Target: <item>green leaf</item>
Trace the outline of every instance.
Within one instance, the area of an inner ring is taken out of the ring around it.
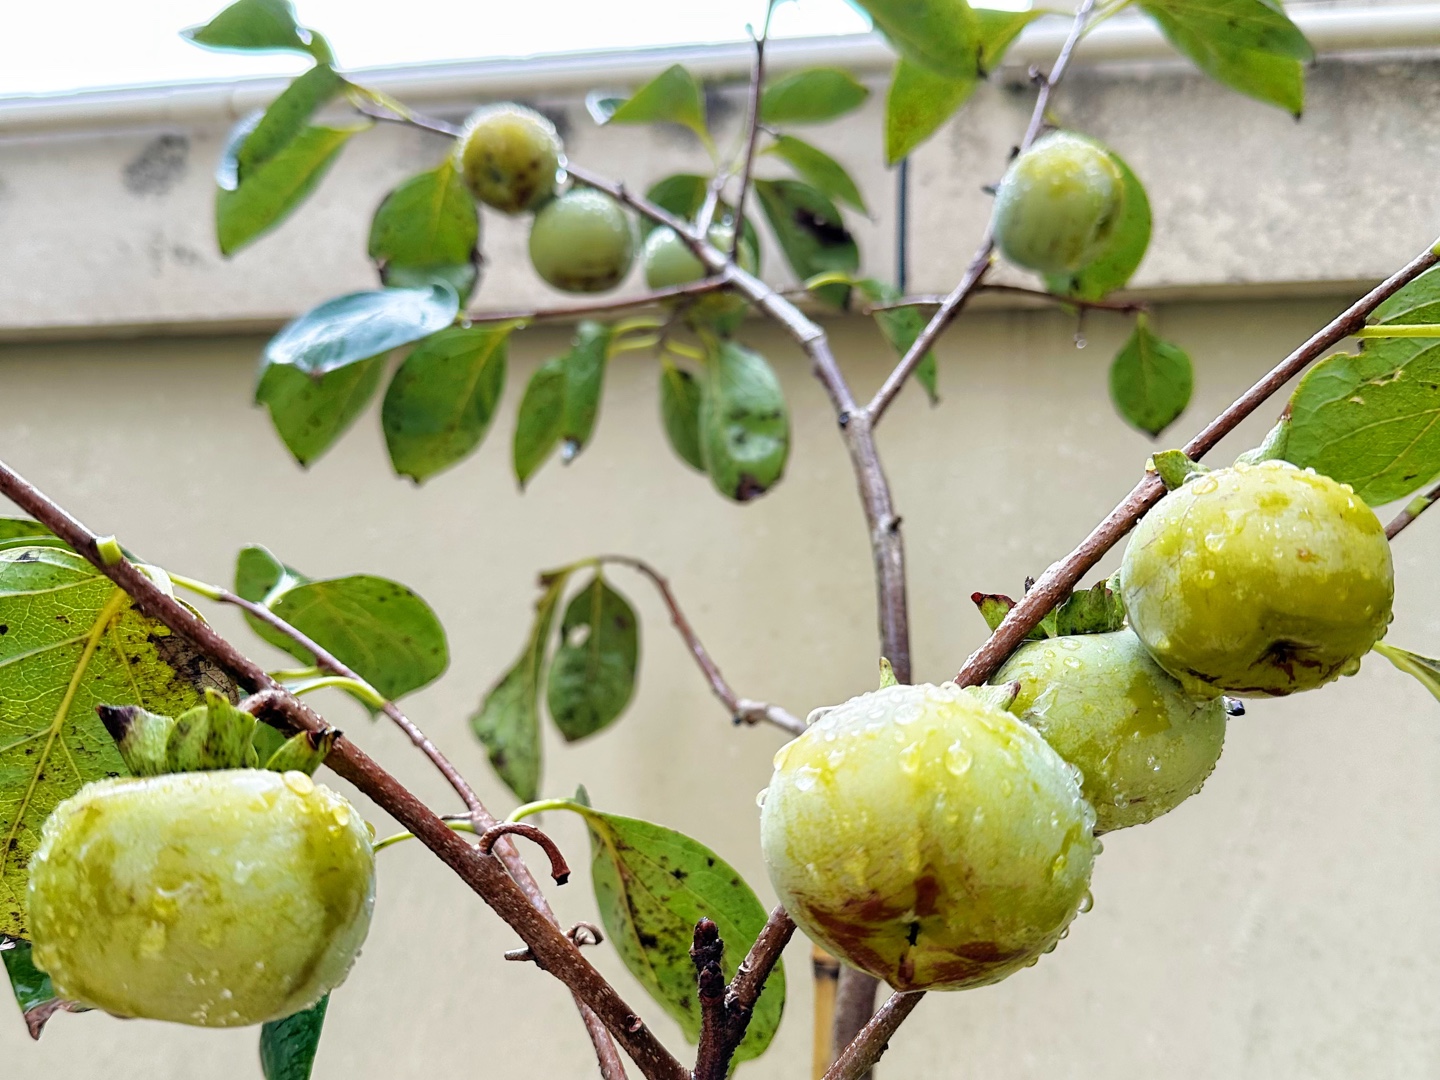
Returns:
[[[1440,473],[1440,340],[1419,338],[1367,341],[1359,355],[1338,354],[1321,361],[1305,375],[1289,401],[1290,422],[1285,457],[1298,466],[1311,467],[1353,487],[1360,498],[1373,507],[1409,495]]]
[[[662,421],[668,441],[677,455],[690,466],[703,472],[705,468],[701,452],[699,424],[701,400],[703,392],[702,385],[691,373],[676,366],[668,357],[663,357],[661,365],[660,396]]]
[[[382,426],[395,472],[421,482],[466,457],[480,444],[490,427],[505,385],[508,341],[513,325],[447,328],[423,340],[404,360],[387,389],[382,409]]]
[[[766,151],[782,159],[793,168],[800,177],[826,196],[848,204],[863,213],[868,212],[860,191],[846,170],[834,159],[809,143],[789,135],[780,135]]]
[[[1111,588],[1109,582],[1101,581],[1089,589],[1075,592],[1055,610],[1054,634],[1058,636],[1115,632],[1125,627],[1125,612],[1119,594]]]
[[[765,87],[760,104],[760,119],[763,124],[818,123],[833,120],[859,107],[869,97],[869,90],[846,71],[831,67],[817,67],[796,72]]]
[[[914,343],[927,322],[915,306],[874,311],[873,316],[882,333],[899,357],[903,357]],[[914,377],[921,383],[932,405],[938,404],[938,369],[933,351],[928,351],[914,370]],[[893,303],[901,298],[900,291],[873,278],[854,281],[855,285],[871,304]]]
[[[308,582],[309,578],[281,562],[265,546],[251,545],[240,550],[237,556],[233,591],[243,599],[261,604],[289,588]],[[273,644],[288,640],[265,624],[247,614],[246,619],[257,634]]]
[[[26,932],[24,899],[28,861],[38,844],[41,826],[54,807],[89,781],[126,774],[119,751],[96,713],[97,705],[136,705],[166,715],[176,715],[201,702],[204,685],[231,693],[230,681],[164,625],[137,612],[129,598],[76,553],[53,547],[19,547],[0,551],[0,935],[21,936]]]
[[[298,25],[293,5],[289,0],[239,0],[223,10],[207,23],[182,30],[180,35],[197,45],[212,49],[268,52],[273,51],[291,51],[313,56],[322,63],[333,63],[333,57],[322,35]]]
[[[1385,657],[1398,669],[1416,679],[1435,697],[1440,701],[1440,661],[1435,660],[1386,643],[1382,641],[1373,646],[1374,651]]]
[[[1139,0],[1139,7],[1152,17],[1171,44],[1212,78],[1240,92],[1281,107],[1298,117],[1303,110],[1304,82],[1303,65],[1315,59],[1313,49],[1276,0]]]
[[[530,636],[518,660],[488,692],[480,707],[469,719],[472,729],[487,751],[491,765],[508,788],[523,802],[533,801],[538,795],[541,765],[539,690],[555,610],[568,578],[568,570],[551,576],[544,580],[545,590],[538,602]]]
[[[272,159],[295,140],[307,127],[312,116],[343,90],[349,83],[332,67],[322,63],[299,76],[266,108],[262,116],[234,151],[234,175],[236,183],[243,185],[252,171]],[[222,164],[223,176],[229,176],[230,165]]]
[[[300,583],[270,596],[264,603],[276,614],[355,671],[388,699],[396,699],[430,683],[448,667],[448,649],[444,629],[429,604],[403,584],[367,574]],[[266,634],[267,638],[306,664],[313,663],[313,655],[290,639]]]
[[[439,167],[412,177],[384,197],[372,220],[367,253],[377,264],[384,285],[407,286],[444,281],[455,290],[462,304],[468,300],[478,280],[480,223],[476,205],[450,156]]]
[[[267,343],[261,360],[266,369],[285,365],[314,378],[386,353],[395,348],[418,340],[451,325],[459,310],[458,296],[448,284],[438,283],[422,288],[391,288],[350,293],[323,302],[289,322]]]
[[[263,1024],[259,1050],[263,1076],[267,1080],[309,1080],[315,1059],[330,998],[328,993],[317,1004],[306,1010],[283,1019]]]
[[[857,244],[845,226],[839,210],[826,196],[808,184],[790,180],[756,180],[755,186],[763,211],[788,262],[797,277],[803,281],[822,273],[837,272],[853,274],[859,267],[859,252]],[[844,305],[849,287],[842,285],[828,285],[814,291],[820,298],[837,306]]]
[[[976,73],[980,52],[978,20],[966,0],[851,0],[855,5],[865,11],[900,53],[938,73],[954,77],[965,77]]]
[[[689,128],[707,145],[710,138],[706,125],[703,91],[699,83],[682,65],[677,64],[670,67],[642,87],[629,99],[606,98],[592,95],[587,103],[594,118],[602,124],[644,124],[662,122],[676,123]]]
[[[653,184],[646,192],[646,199],[684,220],[692,220],[704,204],[708,183],[705,177],[694,174],[674,174]],[[658,224],[642,217],[640,224],[642,242]]]
[[[292,366],[275,364],[265,368],[256,391],[256,401],[268,408],[276,432],[300,465],[308,466],[320,457],[348,428],[364,409],[377,390],[384,375],[383,357],[375,357],[331,372],[317,379]]]
[[[682,833],[648,822],[599,811],[574,800],[555,800],[537,804],[529,810],[569,810],[585,818],[592,845],[592,879],[604,929],[630,972],[681,1027],[689,1041],[697,1042],[701,1023],[690,950],[696,922],[705,917],[715,922],[725,946],[722,965],[727,982],[733,978],[741,962],[767,922],[767,912],[755,894],[737,872],[709,848]],[[736,1062],[754,1059],[767,1050],[783,1013],[785,994],[784,968],[778,962],[757,1002],[746,1035],[735,1053]]]
[[[566,463],[574,459],[591,438],[598,412],[609,347],[613,334],[609,326],[588,320],[580,323],[568,351],[539,367],[531,379],[521,400],[513,448],[514,471],[522,488],[558,444]]]
[[[9,541],[28,538],[41,538],[54,536],[50,529],[36,521],[24,518],[0,517],[0,541]]]
[[[1193,372],[1190,358],[1182,349],[1152,334],[1145,317],[1140,315],[1132,334],[1113,361],[1109,373],[1110,394],[1117,411],[1129,424],[1155,437],[1178,417],[1189,402],[1193,386]]]
[[[978,74],[946,76],[902,55],[897,61],[886,101],[885,130],[885,152],[887,165],[894,165],[931,137],[971,96],[978,82]]]
[[[975,591],[971,596],[986,624],[992,632],[997,629],[1016,602],[1008,596],[1001,594],[986,594]],[[1042,640],[1047,637],[1055,636],[1056,612],[1052,610],[1045,617],[1038,626],[1025,635],[1025,640]]]
[[[980,46],[979,66],[981,73],[987,74],[998,69],[1009,47],[1030,22],[1055,12],[1035,8],[1021,11],[981,8],[975,8]]]
[[[628,601],[611,587],[598,573],[568,604],[561,623],[560,643],[551,662],[548,679],[547,706],[556,726],[567,741],[576,741],[604,729],[621,714],[633,695],[639,658],[638,620]]]
[[[1367,324],[1374,325],[1396,324],[1400,325],[1431,324],[1440,322],[1440,266],[1427,271],[1401,289],[1378,307],[1367,320]]]
[[[34,966],[31,945],[28,941],[0,939],[0,958],[3,962],[15,999],[21,1011],[31,1038],[38,1041],[49,1020],[58,1012],[85,1012],[91,1010],[72,1001],[57,998],[49,976]]]
[[[1211,471],[1208,467],[1192,459],[1181,450],[1172,449],[1158,452],[1152,455],[1147,467],[1160,477],[1168,490],[1176,490],[1192,479]]]
[[[257,760],[263,763],[263,768],[268,771],[279,772],[299,771],[312,776],[324,762],[340,733],[330,728],[322,734],[308,731],[300,733],[282,742],[267,754],[260,756],[257,748]],[[264,726],[256,728],[257,736]],[[266,739],[266,748],[269,748],[270,740]]]
[[[1107,148],[1102,148],[1121,170],[1124,180],[1124,202],[1120,218],[1110,239],[1096,259],[1073,275],[1046,275],[1046,285],[1051,292],[1083,300],[1097,300],[1127,284],[1141,263],[1148,247],[1152,225],[1150,204],[1143,185],[1123,159]]]
[[[728,498],[743,503],[764,494],[781,478],[788,455],[790,438],[788,412],[779,379],[761,355],[731,340],[720,341],[707,358],[704,389],[699,410],[699,429],[702,460],[715,488]]]

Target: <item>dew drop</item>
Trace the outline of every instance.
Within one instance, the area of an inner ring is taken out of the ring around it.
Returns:
[[[765,804],[768,793],[768,788],[762,788],[757,794],[755,798],[755,802],[757,806],[763,808]]]
[[[797,770],[793,781],[795,789],[801,792],[806,792],[813,789],[821,772],[812,765],[804,765]]]
[[[944,758],[944,765],[948,772],[957,777],[965,775],[973,763],[973,755],[958,739],[947,748]]]
[[[920,766],[922,758],[921,746],[919,742],[912,742],[900,751],[898,758],[901,769],[906,773],[912,775],[916,773]]]
[[[1089,912],[1093,907],[1094,902],[1092,893],[1088,890],[1082,898],[1078,907],[1078,912],[1082,914]]]
[[[296,771],[288,771],[283,774],[283,782],[290,790],[302,796],[311,794],[315,789],[314,781],[306,774]]]

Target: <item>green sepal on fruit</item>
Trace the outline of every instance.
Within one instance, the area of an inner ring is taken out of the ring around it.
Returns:
[[[1318,473],[1276,459],[1255,465],[1239,464],[1195,477],[1167,495],[1139,524],[1121,561],[1121,595],[1132,627],[1156,661],[1194,695],[1280,696],[1313,688],[1358,670],[1361,659],[1384,634],[1392,617],[1393,573],[1390,549],[1382,524],[1352,489]]]
[[[1108,633],[1065,636],[1022,645],[992,679],[992,683],[1017,689],[1009,709],[1037,730],[1059,755],[1082,772],[1081,791],[1095,809],[1097,833],[1148,822],[1173,809],[1198,790],[1214,768],[1223,747],[1227,717],[1221,697],[1193,698],[1152,659],[1139,639],[1128,629]]]
[[[1125,202],[1124,173],[1101,145],[1073,133],[1057,131],[1042,137],[1013,161],[998,186],[992,221],[996,246],[1011,264],[1042,274],[1070,274],[1084,268],[1103,252],[1121,218]]]
[[[542,207],[536,215],[529,235],[529,254],[535,270],[548,284],[563,291],[578,293],[593,293],[611,290],[625,278],[633,262],[635,250],[635,235],[631,220],[618,203],[605,193],[590,188],[574,188]]]
[[[57,995],[123,1017],[141,1017],[206,1027],[239,1027],[276,1020],[306,1009],[344,980],[368,932],[374,897],[374,861],[370,836],[358,812],[341,796],[300,773],[233,769],[95,781],[58,806],[44,826],[41,844],[31,862],[28,895],[34,962],[51,977]]]
[[[534,110],[510,102],[482,108],[471,116],[457,143],[456,158],[466,185],[476,200],[505,213],[516,214],[537,209],[554,197],[558,171],[563,159],[563,144],[553,123]]]
[[[762,849],[772,883],[787,911],[814,942],[900,990],[961,989],[999,981],[1050,951],[1087,899],[1094,853],[1094,811],[1081,795],[1076,772],[1031,727],[985,700],[985,696],[950,685],[892,685],[814,714],[808,730],[779,751],[761,812]]]

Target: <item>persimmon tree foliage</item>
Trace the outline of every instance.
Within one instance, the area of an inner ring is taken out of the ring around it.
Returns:
[[[660,424],[677,457],[738,505],[765,495],[782,480],[791,440],[789,409],[769,360],[746,343],[749,318],[775,320],[814,369],[852,463],[875,563],[881,688],[801,719],[731,688],[659,571],[628,555],[591,556],[541,573],[534,620],[512,664],[497,663],[469,724],[520,806],[502,822],[396,702],[445,673],[447,637],[430,606],[403,584],[368,575],[313,579],[261,546],[242,548],[228,589],[160,568],[93,533],[1,462],[0,490],[30,516],[0,519],[0,922],[5,970],[34,1037],[56,1012],[94,1010],[208,1026],[260,1025],[261,1069],[272,1080],[309,1076],[328,1004],[364,940],[384,847],[419,838],[518,934],[514,953],[570,989],[606,1080],[636,1069],[649,1080],[717,1080],[768,1049],[785,1007],[780,954],[797,927],[844,962],[826,1078],[865,1076],[926,991],[984,986],[1038,961],[1087,907],[1102,832],[1149,823],[1201,790],[1241,698],[1308,692],[1355,671],[1373,648],[1440,695],[1440,663],[1385,642],[1394,589],[1389,545],[1440,493],[1419,494],[1386,528],[1369,507],[1415,495],[1440,475],[1440,253],[1430,247],[1315,333],[1181,448],[1135,463],[1138,484],[1094,530],[1015,598],[976,589],[991,637],[940,686],[911,675],[903,541],[874,432],[911,377],[936,401],[935,345],[975,295],[992,288],[1134,324],[1108,375],[1122,419],[1156,436],[1187,407],[1194,375],[1187,353],[1152,330],[1143,303],[1116,297],[1145,257],[1152,217],[1143,184],[1115,150],[1068,126],[1057,86],[1093,28],[1132,5],[1208,76],[1299,117],[1310,46],[1275,0],[1085,0],[1072,15],[990,10],[959,0],[857,0],[896,53],[879,153],[898,164],[957,112],[1031,21],[1068,18],[1069,34],[1048,70],[1034,69],[1035,107],[1010,162],[995,162],[995,213],[959,283],[944,297],[915,297],[867,275],[848,221],[868,200],[842,165],[802,136],[859,108],[871,89],[838,68],[767,73],[765,27],[757,31],[743,125],[727,140],[711,129],[702,83],[678,64],[622,95],[597,90],[586,103],[597,125],[674,124],[694,134],[693,172],[609,179],[570,159],[547,118],[520,103],[481,103],[464,126],[421,115],[344,74],[323,35],[300,24],[288,0],[240,0],[185,36],[210,49],[295,51],[314,60],[271,104],[237,124],[217,166],[215,229],[225,255],[258,241],[302,204],[349,141],[381,121],[432,132],[434,150],[373,211],[368,243],[378,286],[328,300],[289,323],[265,345],[255,398],[300,466],[322,456],[384,390],[379,417],[396,475],[421,483],[478,450],[506,396],[508,344],[536,322],[572,321],[572,343],[515,390],[514,476],[526,487],[554,456],[572,463],[594,435],[608,363],[621,352],[653,358]],[[709,686],[737,723],[774,725],[789,735],[762,803],[759,839],[781,906],[767,912],[749,884],[702,841],[546,789],[540,753],[545,716],[569,742],[617,723],[635,697],[641,632],[621,576],[655,587]],[[430,809],[303,701],[318,687],[340,688],[403,730],[455,790],[459,812]],[[493,212],[529,217],[531,263],[546,283],[586,298],[520,312],[481,311],[484,219]],[[570,876],[563,853],[528,818],[543,810],[577,814],[589,829],[597,924],[561,928],[514,843],[540,844],[558,885]],[[897,364],[870,397],[857,396],[811,310],[869,316]],[[682,1059],[579,951],[604,942],[697,1047]],[[180,594],[241,607],[256,634],[295,657],[293,669],[267,671],[210,628]],[[1198,459],[1298,376],[1280,420],[1261,446],[1213,472]],[[406,831],[376,842],[350,803],[311,778],[322,763],[366,794]],[[1118,575],[1083,589],[1082,577],[1138,524]],[[767,284],[763,233],[799,287]],[[999,259],[1036,276],[1029,289],[989,280]],[[639,262],[648,292],[607,298]],[[874,1008],[880,980],[896,991]]]

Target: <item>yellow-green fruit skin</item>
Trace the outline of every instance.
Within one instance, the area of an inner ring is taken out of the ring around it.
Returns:
[[[952,684],[890,687],[857,697],[826,712],[776,756],[775,770],[761,809],[761,839],[770,879],[787,911],[811,939],[849,963],[903,990],[960,989],[997,982],[1052,949],[1087,897],[1094,853],[1094,812],[1081,795],[1074,770],[1025,723]]]
[[[343,981],[368,932],[374,897],[374,860],[367,825],[344,798],[301,773],[232,770],[95,781],[58,807],[44,825],[42,841],[31,863],[28,898],[36,964],[50,975],[58,995],[124,1017],[140,1017],[206,1027],[239,1027],[279,1019],[307,1008]]]
[[[1195,695],[1281,696],[1316,687],[1359,669],[1360,660],[1385,633],[1392,614],[1393,574],[1390,549],[1381,522],[1349,486],[1279,460],[1254,465],[1240,464],[1195,477],[1165,497],[1137,528],[1121,562],[1121,593],[1130,624],[1156,661]]]
[[[663,226],[652,229],[643,246],[641,259],[647,285],[652,291],[699,281],[706,276],[706,268],[672,229]],[[742,316],[747,306],[745,300],[731,292],[717,291],[694,300],[688,310],[691,323],[720,323],[731,327]],[[742,241],[736,251],[736,264],[751,275],[759,272],[759,254],[753,244]],[[711,244],[723,251],[729,251],[734,236],[733,227],[716,224],[708,233]]]
[[[1151,821],[1173,809],[1198,790],[1214,768],[1223,747],[1227,718],[1221,698],[1192,698],[1175,679],[1157,665],[1136,636],[1128,629],[1110,633],[1068,636],[1027,643],[1017,650],[991,681],[997,684],[1016,683],[1020,690],[1009,709],[1037,730],[1063,758],[1082,772],[1081,791],[1096,811],[1096,832],[1106,832]]]
[[[474,198],[504,213],[515,214],[536,209],[553,197],[564,146],[553,124],[537,112],[514,103],[485,107],[473,114],[460,138],[457,154],[462,176]]]
[[[1056,132],[1041,138],[1010,165],[997,190],[992,222],[996,245],[1010,263],[1040,273],[1073,273],[1094,261],[1111,239],[1122,214],[1125,199],[1124,176],[1119,166],[1103,149],[1088,139],[1066,132]]]
[[[601,292],[613,288],[623,280],[634,261],[635,239],[632,224],[622,208],[606,194],[592,189],[577,188],[548,203],[536,214],[529,237],[529,251],[533,267],[547,283],[563,291],[581,293]]]

